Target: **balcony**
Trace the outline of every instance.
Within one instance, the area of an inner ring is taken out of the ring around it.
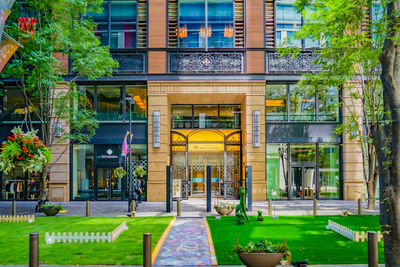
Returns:
[[[270,53],[266,52],[266,74],[285,74],[308,73],[313,73],[317,72],[321,70],[321,66],[316,65],[312,63],[318,58],[318,55],[314,54],[311,52],[303,52],[295,58],[292,58],[292,55],[290,54],[282,58],[279,53],[273,53],[275,52]]]
[[[175,74],[198,73],[225,73],[229,74],[236,73],[244,73],[244,52],[174,52],[168,54],[168,72]]]
[[[146,72],[146,52],[127,51],[121,50],[115,51],[117,50],[110,50],[111,54],[113,58],[117,60],[119,62],[119,66],[117,71],[115,72],[118,73],[124,73],[145,74]]]

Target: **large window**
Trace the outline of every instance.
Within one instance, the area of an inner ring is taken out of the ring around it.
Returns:
[[[137,0],[109,0],[103,2],[103,12],[100,14],[95,13],[93,14],[89,14],[97,24],[97,28],[95,33],[99,38],[103,46],[104,45],[108,45],[112,48],[133,48],[137,47]]]
[[[316,121],[325,122],[339,122],[339,100],[338,89],[334,87],[330,87],[315,94],[307,91],[298,87],[294,84],[267,84],[266,89],[266,121],[287,121],[312,122]]]
[[[199,48],[208,47],[212,48],[227,47],[234,47],[234,5],[233,0],[180,0],[179,3],[178,37],[179,43],[179,47],[184,48]]]
[[[23,121],[28,118],[24,117],[27,110],[33,121],[38,120],[38,117],[36,112],[39,106],[37,101],[34,97],[30,97],[30,104],[26,106],[23,93],[19,87],[14,87],[10,86],[3,89],[2,108],[2,115],[1,117],[3,121]]]
[[[306,48],[320,48],[320,40],[315,41],[310,39],[300,40],[295,40],[294,38],[295,32],[299,31],[306,22],[302,16],[295,9],[293,0],[276,0],[276,44],[278,47],[283,46],[290,46]]]
[[[73,179],[72,188],[73,196],[72,196],[74,200],[89,199],[94,199],[95,188],[94,177],[94,145],[73,145],[73,168],[72,173]]]
[[[319,147],[319,193],[321,198],[340,198],[340,158],[339,145],[320,144]]]
[[[97,86],[97,118],[101,121],[111,121],[122,120],[122,105],[123,107],[122,87],[116,86]]]

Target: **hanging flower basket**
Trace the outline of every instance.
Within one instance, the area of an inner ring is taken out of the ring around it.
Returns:
[[[143,178],[147,173],[145,169],[141,166],[138,166],[134,171],[135,176],[139,178]]]
[[[127,172],[123,169],[125,168],[119,167],[115,169],[114,172],[114,176],[119,179],[124,178],[122,177],[126,176]]]
[[[24,133],[21,128],[15,128],[11,131],[12,135],[8,137],[7,141],[3,142],[1,146],[0,161],[0,170],[7,173],[19,166],[22,167],[23,171],[36,172],[41,172],[44,166],[50,163],[52,157],[51,152],[36,135],[37,131],[32,131]]]

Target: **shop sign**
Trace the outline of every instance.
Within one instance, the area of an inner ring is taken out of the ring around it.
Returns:
[[[10,37],[4,33],[1,40],[0,47],[0,71],[2,70],[8,61],[15,52],[19,46],[19,44],[14,40]]]
[[[195,151],[224,151],[224,144],[222,143],[189,143],[189,145],[188,150],[192,152]]]
[[[182,179],[180,178],[173,178],[172,195],[173,200],[181,200],[182,198]]]
[[[253,147],[257,148],[260,147],[260,111],[258,110],[254,110],[253,113]]]
[[[152,145],[153,143],[153,148],[160,148],[160,111],[155,110],[154,112],[153,110],[153,124],[152,131],[153,140]]]
[[[111,149],[107,149],[104,154],[98,156],[98,158],[105,159],[118,159],[118,156],[114,154],[113,153],[115,152]]]

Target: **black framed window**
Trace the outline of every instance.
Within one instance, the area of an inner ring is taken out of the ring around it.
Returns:
[[[37,112],[39,107],[39,103],[37,98],[31,95],[28,95],[30,101],[27,105],[22,91],[19,87],[15,86],[7,86],[2,89],[2,100],[1,119],[6,122],[23,121],[26,119],[25,116],[26,111],[28,111],[32,121],[38,121],[39,119]]]

